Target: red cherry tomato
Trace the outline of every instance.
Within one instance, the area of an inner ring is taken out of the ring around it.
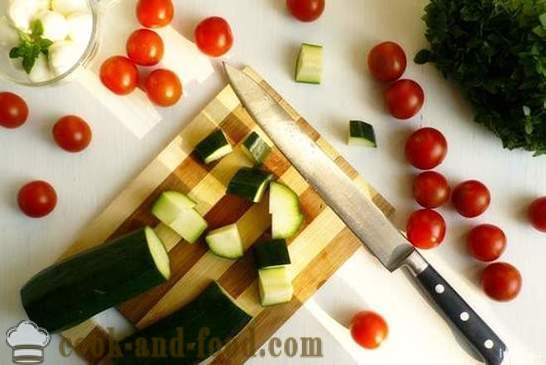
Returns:
[[[416,168],[424,170],[429,170],[439,165],[444,159],[447,153],[448,148],[446,139],[441,132],[433,128],[428,127],[426,128],[422,128],[414,132],[408,139],[405,146],[405,153],[407,161]]]
[[[543,197],[536,200],[530,205],[528,213],[530,221],[537,230],[544,232],[546,232],[546,197]]]
[[[147,29],[140,29],[133,32],[128,39],[126,47],[128,57],[137,64],[143,66],[152,66],[158,64],[162,59],[164,52],[164,45],[160,36],[154,31]]]
[[[422,206],[426,208],[436,208],[444,204],[449,198],[450,192],[450,188],[446,179],[443,175],[433,171],[426,171],[416,176],[413,185],[413,194],[417,202]]]
[[[415,246],[422,249],[429,249],[438,246],[443,240],[445,236],[446,226],[445,222],[442,216],[434,210],[428,209],[421,209],[412,213],[408,219],[407,228],[407,236],[409,241]]]
[[[19,190],[18,197],[18,204],[22,212],[29,217],[38,218],[46,216],[53,211],[57,203],[57,196],[53,187],[48,183],[44,181],[34,181],[25,185]]]
[[[172,21],[174,13],[174,7],[171,0],[139,0],[136,9],[136,14],[139,21],[144,27],[153,28],[163,27],[167,25]]]
[[[498,301],[508,301],[514,299],[520,292],[522,284],[522,278],[520,272],[513,266],[507,263],[501,262],[497,262],[486,267],[482,273],[481,278],[482,288],[489,297]]]
[[[319,18],[322,14],[324,10],[325,6],[325,0],[287,0],[287,6],[293,16],[299,20],[305,22],[311,22]]]
[[[395,82],[386,90],[384,95],[387,108],[392,116],[398,119],[408,119],[416,115],[421,109],[424,103],[424,92],[420,85],[412,80],[403,79]]]
[[[58,120],[54,126],[52,131],[54,139],[58,146],[69,152],[79,152],[85,149],[90,144],[92,137],[92,132],[88,124],[80,117],[72,115],[68,115]]]
[[[377,45],[368,53],[368,66],[371,73],[377,80],[384,81],[393,81],[399,79],[405,71],[407,63],[406,55],[400,45],[394,42],[387,41]]]
[[[151,101],[160,106],[166,107],[173,105],[178,102],[182,95],[182,85],[177,75],[171,71],[163,69],[159,69],[152,72],[145,81],[145,87],[147,94]]]
[[[361,346],[368,349],[375,349],[385,340],[388,335],[388,325],[381,315],[371,311],[361,311],[354,316],[351,322],[351,334],[355,342]]]
[[[489,224],[482,224],[473,228],[469,233],[467,239],[467,246],[472,256],[478,260],[488,262],[498,259],[504,251],[506,244],[506,237],[503,231],[497,226]]]
[[[28,117],[29,111],[28,107],[26,103],[22,98],[15,94],[10,92],[0,92],[0,125],[6,128],[14,129],[19,127],[26,122]]]
[[[128,58],[121,56],[113,56],[104,61],[100,69],[100,77],[103,84],[114,93],[120,95],[125,95],[131,93],[137,86],[139,79],[138,71],[136,65]]]
[[[224,19],[220,17],[209,17],[200,22],[195,29],[195,40],[198,47],[202,52],[212,57],[218,57],[223,55],[231,49],[233,42],[233,35],[229,23]]]
[[[490,193],[486,186],[482,183],[476,180],[468,180],[457,185],[454,190],[452,196],[452,201],[459,214],[465,217],[470,218],[476,217],[482,214],[488,207],[490,203]]]

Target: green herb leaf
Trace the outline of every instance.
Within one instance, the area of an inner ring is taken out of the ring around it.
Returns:
[[[31,23],[30,28],[31,26],[31,33],[33,37],[38,37],[42,36],[44,31],[42,22],[39,20],[35,20]]]
[[[41,54],[48,55],[49,48],[53,43],[52,41],[41,37],[43,34],[43,25],[41,21],[37,20],[31,23],[31,35],[21,32],[20,35],[20,43],[18,46],[11,49],[9,55],[11,59],[22,58],[22,66],[26,73],[29,74],[36,63],[37,59]]]
[[[428,50],[424,49],[420,51],[419,51],[414,58],[414,62],[418,64],[424,64],[430,62],[431,60],[432,53]]]

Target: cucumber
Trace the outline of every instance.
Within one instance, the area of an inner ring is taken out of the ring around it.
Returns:
[[[281,239],[259,243],[254,246],[254,254],[256,265],[258,269],[265,269],[282,267],[291,264],[289,253],[287,248],[286,241]]]
[[[228,154],[232,152],[232,147],[228,141],[224,133],[219,129],[214,131],[197,145],[195,148],[195,152],[204,163],[207,164],[220,159]]]
[[[161,194],[155,203],[152,208],[152,214],[160,220],[164,224],[168,226],[189,243],[195,243],[209,225],[195,209],[196,203],[183,194],[172,191],[168,191]]]
[[[252,132],[244,141],[242,145],[242,149],[247,156],[256,164],[259,165],[264,162],[271,151],[271,147],[255,132]]]
[[[233,224],[214,230],[208,233],[205,239],[212,252],[218,256],[225,258],[232,259],[241,258],[244,254],[244,249],[238,228],[236,224]]]
[[[186,209],[191,209],[195,207],[196,203],[184,194],[174,191],[164,191],[160,196],[155,203],[152,208],[152,213],[162,221],[166,221],[170,222],[175,220],[181,210]]]
[[[252,320],[252,316],[239,307],[217,283],[213,282],[195,299],[180,310],[145,329],[138,332],[119,343],[120,356],[114,356],[112,360],[113,365],[190,365],[197,364],[205,360],[230,341],[234,337]]]
[[[304,217],[300,209],[298,195],[288,187],[278,182],[271,182],[270,186],[269,207],[269,211],[272,216],[272,237],[275,239],[280,239],[289,238],[295,235],[301,226],[304,220]]]
[[[348,138],[348,144],[353,145],[359,145],[368,147],[372,147],[376,148],[377,146],[376,138],[375,133],[373,126],[365,122],[353,120],[354,121],[350,121],[349,127]]]
[[[266,172],[255,168],[250,168],[244,167],[237,171],[237,172],[233,177],[227,187],[227,192],[244,198],[248,200],[256,203],[260,202],[267,187],[272,178],[272,174]]]
[[[51,266],[37,274],[27,282],[21,290],[22,304],[30,320],[51,332],[61,331],[77,325],[105,309],[115,306],[164,282],[170,277],[169,257],[161,241],[150,227],[145,227],[105,244],[84,252]]]
[[[267,306],[289,302],[293,296],[293,288],[290,277],[290,274],[287,267],[277,267],[279,268],[263,269],[258,270],[258,277],[259,292],[262,306]]]
[[[295,76],[295,80],[298,82],[316,84],[320,84],[321,82],[323,59],[323,46],[304,43],[301,46],[296,65]]]

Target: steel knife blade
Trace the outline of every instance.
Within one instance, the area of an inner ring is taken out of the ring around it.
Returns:
[[[502,364],[506,359],[507,346],[429,263],[421,256],[400,232],[377,207],[337,165],[307,136],[284,108],[260,85],[245,73],[230,65],[223,64],[231,86],[245,108],[254,120],[270,138],[278,148],[328,205],[386,268],[391,271],[406,265],[424,291],[487,364]]]

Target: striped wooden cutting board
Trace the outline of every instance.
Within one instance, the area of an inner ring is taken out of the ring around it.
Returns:
[[[226,186],[239,167],[251,165],[238,146],[252,130],[264,135],[242,106],[229,85],[167,146],[87,228],[81,237],[63,256],[64,258],[145,225],[153,226],[168,248],[171,261],[172,276],[169,281],[121,305],[119,311],[138,328],[146,327],[181,307],[204,289],[211,280],[217,280],[244,308],[255,316],[254,321],[216,356],[214,364],[241,364],[250,356],[348,259],[361,244],[358,240],[276,148],[263,166],[298,193],[305,218],[305,223],[299,234],[288,242],[295,295],[290,303],[267,308],[260,307],[256,282],[257,274],[250,251],[240,260],[234,261],[219,258],[210,253],[203,242],[192,245],[183,242],[179,236],[155,219],[150,213],[150,207],[163,190],[176,190],[186,193],[199,204],[195,207],[207,220],[211,229],[237,222],[246,248],[267,236],[270,224],[267,201],[254,205],[240,198],[226,194]],[[393,212],[392,206],[379,194],[285,101],[256,73],[248,68],[244,71],[262,85],[288,112],[300,126],[374,202],[389,217]],[[81,356],[93,363],[97,361],[101,342],[108,345],[108,333],[91,320],[63,333]],[[235,147],[234,152],[213,165],[205,166],[192,153],[195,145],[217,127],[221,127]]]

